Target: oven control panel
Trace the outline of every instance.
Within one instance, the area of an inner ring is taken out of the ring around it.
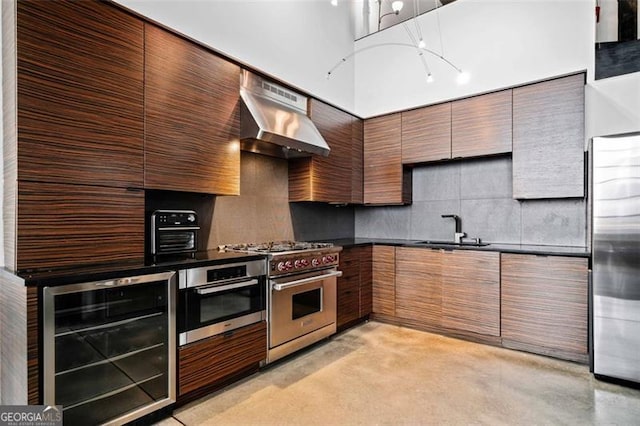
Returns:
[[[338,266],[339,260],[339,255],[337,251],[334,252],[324,252],[302,253],[279,256],[274,257],[270,262],[270,276],[291,273],[303,272],[317,269],[321,269],[334,266]]]

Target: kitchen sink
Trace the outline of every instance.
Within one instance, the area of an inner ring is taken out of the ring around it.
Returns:
[[[481,247],[491,245],[488,243],[479,242],[471,241],[465,241],[457,243],[458,242],[450,241],[426,240],[424,241],[420,241],[415,244],[435,245],[458,246],[466,246]]]

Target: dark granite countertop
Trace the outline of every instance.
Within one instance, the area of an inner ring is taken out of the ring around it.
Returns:
[[[194,257],[185,259],[184,257],[166,258],[159,262],[147,261],[104,263],[79,267],[32,271],[21,271],[15,274],[24,279],[27,286],[50,286],[97,281],[169,271],[176,271],[182,269],[199,267],[231,262],[235,260],[245,260],[264,259],[265,255],[230,252],[224,252],[216,250],[197,252]]]
[[[507,244],[499,243],[491,243],[486,246],[480,246],[464,245],[460,246],[452,245],[426,244],[419,244],[419,240],[389,239],[363,238],[345,238],[343,239],[322,240],[344,247],[351,247],[371,244],[388,245],[407,247],[434,248],[442,248],[466,250],[497,251],[508,253],[533,254],[536,255],[552,255],[578,257],[590,257],[591,253],[586,247],[542,245]]]

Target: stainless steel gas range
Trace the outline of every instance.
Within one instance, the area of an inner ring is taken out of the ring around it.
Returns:
[[[329,243],[316,243],[280,241],[257,244],[240,244],[223,246],[224,250],[266,254],[268,259],[268,288],[267,292],[268,306],[268,353],[267,364],[336,333],[336,296],[337,278],[343,274],[338,269],[340,247]]]

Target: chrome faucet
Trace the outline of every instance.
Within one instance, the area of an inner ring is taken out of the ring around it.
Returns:
[[[442,218],[453,218],[455,221],[455,225],[454,242],[456,243],[460,243],[462,242],[462,238],[466,237],[466,233],[462,232],[461,229],[461,220],[459,216],[454,214],[447,214],[445,215],[441,215]]]

